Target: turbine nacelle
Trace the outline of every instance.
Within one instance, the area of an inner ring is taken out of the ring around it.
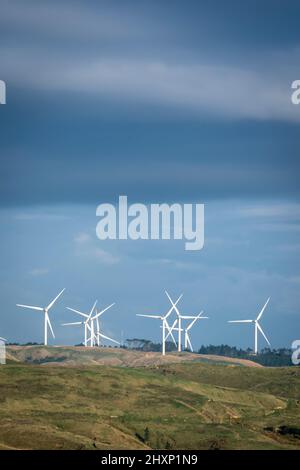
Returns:
[[[157,315],[137,314],[137,317],[138,316],[155,319],[158,319],[162,321],[162,354],[165,355],[165,349],[166,341],[170,335],[175,345],[177,346],[174,336],[172,332],[172,331],[176,324],[177,319],[176,319],[171,328],[170,326],[167,319],[171,314],[176,307],[178,303],[181,299],[183,295],[182,293],[175,302],[171,301],[169,294],[168,294],[166,290],[165,292],[172,304],[171,308],[169,309],[165,315]],[[167,329],[167,334],[166,332]]]
[[[198,315],[181,315],[177,306],[178,303],[181,299],[183,294],[182,293],[174,303],[171,297],[166,290],[165,293],[169,300],[171,304],[170,308],[165,315],[155,315],[137,314],[137,316],[145,317],[147,318],[158,319],[162,321],[161,330],[162,328],[162,354],[165,355],[165,343],[170,336],[177,347],[179,353],[181,350],[181,333],[184,332],[185,334],[185,346],[187,349],[187,344],[189,344],[191,350],[193,350],[189,335],[189,331],[198,319],[207,319],[208,317],[202,316],[203,312],[202,310]],[[176,314],[176,318],[171,326],[168,322],[168,318],[174,310]],[[182,328],[181,321],[192,320],[186,328]],[[177,343],[174,337],[173,332],[175,330],[178,334],[178,341]]]
[[[55,303],[65,290],[65,287],[46,307],[42,307],[34,306],[29,305],[17,304],[18,307],[25,308],[33,310],[40,311],[44,313],[44,344],[47,345],[48,343],[48,328],[49,328],[54,339],[55,337],[54,332],[52,327],[48,313]]]
[[[115,340],[104,335],[100,330],[99,317],[105,312],[112,307],[116,303],[113,303],[106,307],[102,310],[98,312],[96,311],[97,300],[96,300],[89,313],[85,313],[75,309],[67,307],[67,309],[80,315],[86,319],[79,322],[66,323],[62,325],[69,326],[84,325],[84,344],[87,348],[89,342],[91,347],[96,345],[100,346],[100,338],[102,338],[113,342],[117,344],[121,344]],[[95,327],[94,322],[96,322],[96,333],[95,331]],[[89,331],[90,336],[87,337]]]
[[[256,319],[238,320],[227,321],[229,322],[227,323],[250,323],[254,324],[255,328],[254,329],[254,334],[255,338],[254,339],[254,353],[257,354],[258,350],[258,339],[257,335],[258,329],[264,338],[270,347],[271,345],[261,326],[259,322],[269,302],[270,298],[271,297],[269,297],[261,310],[258,315]]]

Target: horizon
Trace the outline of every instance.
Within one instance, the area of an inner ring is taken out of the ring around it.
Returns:
[[[42,340],[43,320],[33,311],[17,309],[16,303],[46,305],[65,285],[66,291],[50,313],[57,343],[76,343],[81,337],[81,329],[59,327],[60,323],[76,321],[77,317],[66,310],[66,306],[86,312],[98,297],[101,307],[116,302],[111,311],[103,316],[103,327],[108,336],[120,340],[122,334],[146,337],[156,342],[162,334],[156,322],[138,320],[134,314],[165,313],[169,306],[164,294],[165,289],[174,297],[184,294],[179,309],[186,314],[196,314],[203,310],[211,319],[192,330],[192,345],[229,343],[244,348],[253,346],[252,328],[224,325],[227,320],[254,318],[268,298],[272,297],[262,319],[262,326],[273,347],[290,347],[300,334],[300,228],[299,143],[300,105],[292,103],[293,83],[299,79],[300,32],[298,23],[300,4],[293,0],[283,9],[280,1],[247,2],[247,9],[236,0],[227,3],[191,0],[187,9],[177,0],[171,6],[157,0],[151,2],[128,0],[114,3],[89,0],[83,3],[66,0],[57,6],[48,0],[38,5],[32,0],[26,2],[2,0],[0,22],[1,80],[6,84],[6,104],[0,104],[1,206],[0,335],[17,342]],[[96,233],[97,222],[96,209],[101,203],[116,206],[120,194],[128,196],[128,204],[205,204],[204,247],[197,251],[185,251],[183,240],[99,240]]]

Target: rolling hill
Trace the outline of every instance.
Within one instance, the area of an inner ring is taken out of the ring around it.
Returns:
[[[179,353],[169,353],[164,357],[158,352],[147,352],[117,348],[93,347],[95,348],[52,346],[9,346],[7,349],[8,359],[14,361],[45,365],[59,365],[63,366],[76,365],[104,365],[134,367],[144,367],[156,365],[168,364],[186,362],[198,362],[234,364],[251,367],[262,367],[260,364],[248,360],[212,355],[202,355],[185,352]]]
[[[158,357],[139,352],[105,348],[99,352],[87,350],[86,355],[77,348],[9,347],[11,359],[6,366],[0,366],[0,449],[221,449],[300,449],[300,367],[280,368],[246,367],[213,359],[196,361],[186,354],[166,356],[166,363],[159,363]],[[109,355],[106,364],[98,364],[94,354]],[[108,365],[112,359],[119,362],[115,365]]]

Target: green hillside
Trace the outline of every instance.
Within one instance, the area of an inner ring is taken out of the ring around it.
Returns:
[[[0,448],[31,449],[148,449],[300,449],[300,368],[255,368],[192,362],[135,368],[100,365],[59,367],[15,363],[0,367]]]

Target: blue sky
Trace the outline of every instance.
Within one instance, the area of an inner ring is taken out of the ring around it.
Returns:
[[[182,310],[194,314],[204,308],[210,320],[193,329],[193,345],[225,343],[246,347],[252,345],[252,334],[245,328],[226,324],[226,319],[253,317],[269,295],[272,299],[262,322],[274,347],[288,345],[300,335],[299,258],[300,253],[299,150],[300,107],[291,104],[291,82],[299,78],[300,34],[297,22],[300,6],[292,1],[283,7],[280,1],[250,2],[210,2],[206,1],[172,2],[163,1],[81,2],[0,1],[0,78],[7,83],[7,104],[0,107],[0,140],[1,249],[0,289],[1,295],[0,334],[13,341],[41,341],[42,322],[34,312],[18,310],[15,302],[45,304],[64,286],[67,291],[52,313],[58,344],[81,341],[80,331],[60,328],[60,322],[74,319],[64,306],[87,309],[97,297],[103,306],[115,301],[116,305],[103,320],[106,331],[115,337],[147,337],[158,341],[160,332],[157,323],[135,318],[135,313],[162,312],[168,309],[165,288],[175,297],[183,291]],[[100,242],[95,235],[97,205],[103,202],[116,202],[120,194],[126,194],[131,202],[196,202],[205,204],[205,246],[201,252],[185,253],[182,242]]]

